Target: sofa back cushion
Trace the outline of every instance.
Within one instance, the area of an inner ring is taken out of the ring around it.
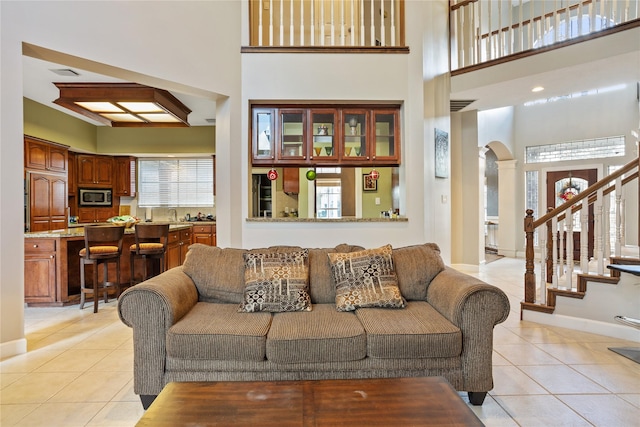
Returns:
[[[436,275],[445,269],[444,263],[440,255],[439,247],[433,243],[425,243],[427,244],[416,245],[393,249],[393,259],[398,280],[400,291],[403,297],[407,300],[426,300],[427,290],[430,283]]]
[[[336,286],[332,278],[331,267],[328,255],[330,253],[353,252],[365,249],[360,246],[341,244],[333,248],[321,248],[309,249],[310,295],[312,303],[317,304],[324,304],[326,303],[335,304],[336,292]]]
[[[224,248],[215,247],[202,244],[194,244],[190,246],[182,269],[193,281],[199,293],[199,300],[206,302],[234,303],[241,304],[245,285],[244,274],[244,261],[243,254],[248,251],[242,249]]]

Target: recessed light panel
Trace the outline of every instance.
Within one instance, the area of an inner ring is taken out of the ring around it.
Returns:
[[[109,102],[76,102],[74,103],[86,109],[94,112],[105,113],[122,113],[125,111],[113,104]]]

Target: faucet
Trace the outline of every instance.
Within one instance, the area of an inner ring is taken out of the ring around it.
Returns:
[[[168,211],[170,216],[169,217],[169,221],[172,222],[177,222],[177,210],[174,208],[170,208]]]

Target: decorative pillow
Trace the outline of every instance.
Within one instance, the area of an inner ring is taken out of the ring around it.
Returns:
[[[244,254],[245,268],[245,288],[242,302],[238,310],[240,312],[256,312],[260,311],[271,312],[300,311],[311,311],[311,303],[308,291],[308,248],[297,251],[283,252],[258,252],[252,251]]]
[[[328,253],[332,273],[336,288],[336,305],[337,311],[352,311],[358,308],[372,307],[395,308],[404,308],[406,303],[400,292],[392,258],[392,245],[386,245],[380,248],[346,253]]]

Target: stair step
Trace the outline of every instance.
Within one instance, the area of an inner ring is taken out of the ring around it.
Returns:
[[[555,307],[547,305],[545,305],[534,303],[528,303],[523,301],[519,304],[521,304],[521,321],[522,319],[522,312],[523,310],[527,310],[541,312],[549,314],[553,314]]]

